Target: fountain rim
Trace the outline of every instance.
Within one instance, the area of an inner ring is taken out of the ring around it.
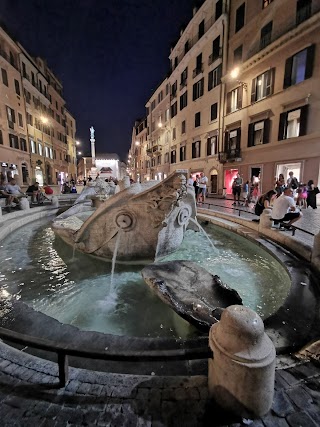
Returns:
[[[152,343],[152,348],[166,349],[168,350],[177,349],[181,349],[181,344],[187,348],[194,348],[198,345],[203,347],[206,337],[202,336],[196,339],[195,338],[182,340],[171,338],[153,338],[131,337],[116,336],[92,331],[83,331],[70,325],[63,324],[50,318],[61,325],[62,329],[69,325],[75,333],[77,331],[80,335],[93,334],[103,335],[106,347],[109,343],[120,344],[120,348],[128,348],[128,344],[132,350],[144,349]],[[278,354],[285,354],[300,348],[312,339],[306,338],[305,329],[303,327],[304,335],[301,328],[300,335],[305,337],[304,342],[294,342],[290,344],[281,341],[281,334],[288,332],[288,327],[285,327],[283,318],[287,320],[286,313],[282,305],[277,312],[264,320],[265,328],[266,333],[270,336],[276,348]],[[297,256],[289,252],[282,246],[278,246],[259,235],[259,242],[253,238],[237,233],[240,236],[247,239],[261,247],[277,259],[288,272],[291,279],[290,295],[295,287],[300,286],[301,276],[301,272],[295,273],[296,268],[294,265],[288,266],[288,260],[296,260]],[[7,232],[0,231],[0,243],[8,234],[34,220],[42,217],[54,215],[57,210],[49,209],[44,208],[33,213],[28,216],[24,216],[22,220],[15,224],[14,230],[4,226]],[[307,269],[306,277],[312,270],[309,264],[305,260],[305,266]],[[236,232],[222,222],[217,226]],[[197,214],[200,220],[211,220],[201,214]],[[304,324],[303,320],[299,318],[299,323]],[[40,314],[48,318],[50,317],[42,313]],[[20,303],[31,309],[25,303]],[[232,218],[227,218],[232,222]],[[300,262],[302,257],[299,258]]]

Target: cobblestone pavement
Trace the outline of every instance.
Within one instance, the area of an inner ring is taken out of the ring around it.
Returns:
[[[286,360],[285,364],[288,368],[276,370],[275,392],[273,406],[267,415],[254,421],[238,419],[219,408],[208,397],[206,376],[176,377],[139,376],[96,372],[70,368],[70,383],[64,388],[58,388],[57,365],[52,362],[42,360],[26,354],[5,345],[0,344],[0,408],[1,426],[31,426],[35,427],[46,426],[121,426],[153,427],[170,426],[174,427],[221,426],[236,426],[248,425],[260,427],[315,427],[320,425],[320,390],[319,386],[320,370],[310,362],[293,363],[293,359]]]
[[[208,398],[207,376],[184,377],[180,376],[163,377],[106,373],[70,368],[70,380],[65,388],[59,388],[56,363],[39,359],[12,348],[0,342],[0,426],[38,427],[47,426],[120,426],[155,427],[170,426],[174,427],[221,426],[236,427],[246,425],[261,427],[315,427],[320,425],[320,367],[311,362],[301,362],[289,357],[284,360],[278,358],[278,367],[276,374],[274,402],[272,408],[265,417],[255,420],[241,420],[224,411]],[[320,210],[304,210],[304,216],[296,225],[315,234],[320,230]],[[214,208],[230,213],[233,201],[220,199],[208,199],[208,203],[221,206]],[[241,216],[250,219],[254,218],[249,212],[241,212]]]

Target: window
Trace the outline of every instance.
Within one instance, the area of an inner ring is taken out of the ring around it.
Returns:
[[[18,80],[15,79],[14,81],[15,87],[15,91],[18,96],[20,96],[20,85],[18,81]]]
[[[307,130],[308,106],[309,105],[305,105],[301,107],[281,114],[280,113],[279,131],[278,140],[283,140],[289,138],[297,137],[305,135]]]
[[[198,111],[195,115],[195,127],[199,127],[201,124],[201,113],[199,112]]]
[[[46,156],[48,159],[49,155],[49,149],[46,145],[44,151],[45,154],[45,158]]]
[[[18,113],[18,120],[19,126],[23,128],[23,118],[21,113]]]
[[[213,121],[217,119],[217,109],[218,105],[219,104],[215,103],[211,105],[210,118],[211,121]]]
[[[243,49],[243,45],[240,45],[239,47],[234,50],[234,53],[233,64],[236,65],[240,64],[242,61]]]
[[[165,121],[167,122],[169,120],[170,116],[170,109],[168,109],[170,108],[166,109],[165,114]]]
[[[312,45],[307,48],[297,53],[291,57],[286,60],[285,69],[284,83],[283,87],[284,89],[291,86],[301,82],[311,77],[313,72],[314,54],[315,49],[315,45]]]
[[[242,108],[242,93],[243,89],[241,85],[227,94],[227,113],[229,113],[233,112]]]
[[[257,77],[258,78],[253,79],[252,84],[251,99],[251,103],[253,103],[271,95],[273,92],[274,73],[274,69],[271,69],[266,72]]]
[[[180,88],[181,90],[184,86],[188,85],[187,84],[188,68],[185,68],[183,72],[181,74]]]
[[[204,20],[202,20],[199,25],[198,32],[198,39],[200,39],[204,34],[205,27],[204,22]]]
[[[165,163],[169,163],[169,153],[167,153],[169,152],[165,153]]]
[[[8,124],[9,128],[14,129],[15,117],[15,111],[9,107],[7,106],[6,105],[7,114]]]
[[[218,152],[218,136],[212,136],[207,139],[207,156],[214,155],[216,155]]]
[[[212,53],[209,57],[209,65],[211,64],[221,56],[220,41],[220,36],[219,36],[213,41],[212,48]]]
[[[201,153],[201,141],[196,141],[192,143],[192,158],[199,158]]]
[[[187,40],[184,46],[184,54],[186,54],[190,49],[190,45],[189,40]]]
[[[176,102],[172,105],[171,106],[171,118],[175,117],[177,114],[177,102]]]
[[[1,128],[0,131],[0,145],[3,145],[3,136]]]
[[[312,0],[298,0],[297,3],[296,24],[298,25],[311,17],[312,5]]]
[[[269,137],[270,119],[265,119],[267,120],[262,120],[254,123],[250,123],[248,129],[248,147],[255,146],[263,144],[267,144],[269,141]]]
[[[32,127],[33,125],[33,116],[27,112],[26,115],[27,120],[27,124],[31,125]]]
[[[49,155],[50,159],[53,159],[53,151],[51,147],[49,150]]]
[[[272,3],[273,0],[262,0],[262,6],[263,10],[265,8]]]
[[[240,156],[240,151],[241,133],[241,129],[239,126],[239,128],[232,130],[228,131],[226,134],[226,145],[225,145],[228,158],[235,158]]]
[[[202,96],[203,96],[204,90],[204,78],[203,78],[197,82],[193,85],[193,100],[195,100]]]
[[[172,131],[172,140],[175,140],[176,138],[176,128],[173,128]]]
[[[166,87],[165,89],[166,97],[169,93],[169,84],[166,84]]]
[[[263,49],[271,43],[271,41],[273,22],[271,21],[261,29],[260,45],[260,49]]]
[[[153,111],[156,105],[156,101],[154,99],[151,104],[151,111]]]
[[[186,132],[186,121],[184,121],[186,120],[182,121],[181,126],[181,134],[185,134]]]
[[[27,142],[24,138],[20,138],[20,149],[23,151],[27,152]]]
[[[7,72],[6,70],[1,68],[2,80],[3,84],[7,86],[8,87],[9,87],[8,82]]]
[[[19,143],[18,136],[11,134],[9,134],[9,143],[11,148],[19,149]]]
[[[157,158],[157,165],[161,165],[161,155],[158,155]]]
[[[203,71],[202,57],[202,53],[198,55],[196,59],[196,67],[193,71],[193,77],[195,77]]]
[[[222,14],[222,8],[223,2],[222,0],[218,0],[216,3],[215,10],[215,19],[217,20]]]
[[[236,11],[236,20],[235,29],[235,33],[239,31],[244,25],[245,17],[245,3],[243,3]]]
[[[160,91],[158,95],[158,103],[160,103],[163,99],[163,91]]]
[[[43,153],[43,152],[41,143],[38,143],[38,153],[41,157]]]
[[[171,158],[170,162],[171,164],[176,163],[176,150],[172,150],[171,153]]]
[[[171,89],[171,98],[175,98],[177,94],[177,81],[176,81],[172,84]]]
[[[221,63],[219,66],[210,72],[209,71],[208,78],[208,91],[209,91],[217,86],[221,83],[222,67]]]
[[[180,111],[187,106],[187,94],[188,92],[187,91],[181,95],[180,98]]]
[[[186,159],[186,147],[184,146],[180,146],[180,162],[185,161]]]
[[[30,140],[30,151],[32,154],[36,154],[36,145],[34,141],[35,140]]]

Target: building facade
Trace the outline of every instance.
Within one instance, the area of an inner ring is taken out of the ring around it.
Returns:
[[[286,180],[291,170],[301,183],[313,179],[318,185],[320,181],[320,148],[318,123],[320,119],[319,96],[320,39],[319,35],[320,15],[320,0],[206,0],[199,9],[194,9],[193,16],[169,55],[171,67],[169,75],[154,92],[147,104],[147,127],[142,126],[143,121],[136,123],[133,130],[131,147],[129,155],[133,156],[142,172],[141,179],[161,179],[176,169],[189,169],[192,174],[204,172],[209,180],[209,192],[214,194],[231,193],[232,180],[239,172],[245,181],[259,183],[261,191],[266,191],[274,187],[274,178],[283,172]]]
[[[27,185],[31,182],[38,181],[42,186],[44,182],[51,184],[61,184],[76,173],[76,165],[74,145],[76,125],[75,120],[68,112],[68,124],[65,109],[66,102],[63,97],[61,83],[41,58],[33,58],[23,47],[20,43],[14,41],[6,31],[0,27],[0,148],[1,176],[7,180],[15,176],[20,185]]]

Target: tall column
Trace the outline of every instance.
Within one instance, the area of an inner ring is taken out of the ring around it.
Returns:
[[[90,135],[91,149],[92,163],[92,167],[94,167],[96,166],[95,161],[95,140],[94,135],[95,131],[92,125],[90,128]]]

